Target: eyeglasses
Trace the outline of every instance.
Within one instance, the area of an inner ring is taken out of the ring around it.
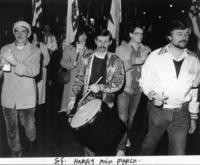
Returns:
[[[143,33],[135,32],[135,33],[132,34],[136,35],[143,35]]]

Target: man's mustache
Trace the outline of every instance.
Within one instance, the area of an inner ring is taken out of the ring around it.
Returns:
[[[186,40],[182,40],[180,41],[179,42],[179,43],[184,42],[185,43],[189,42]]]
[[[107,48],[103,46],[102,46],[98,48],[105,49]]]
[[[21,39],[23,37],[21,36],[17,36],[18,39]]]

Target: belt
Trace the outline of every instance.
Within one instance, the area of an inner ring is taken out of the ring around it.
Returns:
[[[183,110],[187,110],[187,108],[189,104],[188,102],[184,103],[179,107],[175,108],[167,108],[159,107],[155,106],[151,101],[151,105],[156,107],[157,108],[161,111],[169,111],[173,113],[178,112]]]
[[[189,103],[187,102],[185,103],[184,103],[180,106],[182,107],[174,108],[161,108],[162,110],[167,111],[171,111],[173,113],[178,112],[183,110],[187,110],[187,108],[189,105]]]

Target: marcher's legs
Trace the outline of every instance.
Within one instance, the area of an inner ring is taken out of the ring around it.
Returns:
[[[66,108],[68,106],[69,98],[69,84],[64,84],[62,96],[61,108],[59,109],[63,109]]]
[[[15,157],[21,156],[22,152],[20,151],[22,150],[19,137],[19,133],[18,120],[18,111],[13,109],[10,109],[3,107],[3,112],[5,120],[6,126],[7,135],[8,145],[11,151],[13,157],[17,156]]]
[[[184,155],[185,153],[186,142],[189,129],[190,125],[190,115],[188,110],[186,109],[178,112],[174,113],[173,117],[173,121],[172,122],[168,127],[167,129],[169,138],[169,154],[172,155]]]
[[[85,156],[89,157],[90,156],[95,156],[95,153],[90,150],[89,148],[85,147],[84,148],[84,152]]]
[[[19,112],[20,121],[22,126],[24,126],[25,130],[25,133],[30,142],[33,142],[36,138],[36,134],[35,119],[34,115],[35,113],[35,108],[29,108],[31,109],[26,109],[18,110]]]
[[[128,117],[128,130],[130,131],[132,127],[133,122],[135,114],[138,108],[140,101],[142,93],[137,93],[139,94],[132,94],[130,97],[130,105]]]
[[[152,155],[154,152],[160,139],[167,127],[169,123],[168,118],[170,118],[169,114],[166,114],[170,112],[163,111],[159,108],[154,107],[153,105],[149,104],[148,106],[149,114],[148,131],[148,132],[143,142],[142,147],[140,154],[143,155]]]
[[[125,124],[127,126],[128,119],[128,115],[129,103],[130,95],[128,93],[124,92],[123,92],[119,95],[118,96],[117,101],[118,107],[118,111],[119,117]],[[127,139],[127,131],[126,131],[120,142],[118,146],[118,151],[120,150],[125,152],[126,145]]]

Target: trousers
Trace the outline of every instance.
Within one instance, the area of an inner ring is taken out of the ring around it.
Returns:
[[[11,109],[4,107],[3,108],[3,113],[5,120],[6,125],[6,129],[8,145],[11,151],[12,152],[16,152],[21,150],[22,148],[21,146],[19,133],[18,118],[19,118],[21,124],[25,129],[25,134],[31,143],[32,142],[35,140],[36,136],[35,118],[34,116],[35,112],[35,108],[25,109]]]
[[[168,150],[169,155],[184,155],[185,153],[186,142],[188,133],[190,126],[190,114],[188,109],[188,105],[181,108],[177,110],[177,108],[173,109],[169,109],[161,108],[156,107],[150,103],[147,108],[149,112],[148,126],[148,130],[147,134],[144,139],[142,146],[141,153],[139,154],[144,155],[152,155],[154,152],[160,139],[165,131],[167,131],[169,141]]]

